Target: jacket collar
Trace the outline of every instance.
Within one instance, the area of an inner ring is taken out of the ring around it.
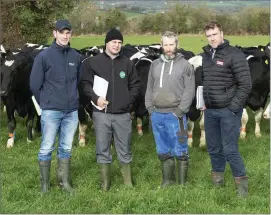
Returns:
[[[217,50],[223,49],[225,47],[229,46],[230,44],[228,40],[224,39],[224,42],[219,45],[216,49]],[[202,48],[204,52],[209,53],[211,53],[211,49],[212,51],[213,49],[209,44],[207,45]]]
[[[67,46],[61,46],[56,43],[56,40],[54,40],[51,45],[53,48],[59,52],[64,53],[64,52],[68,52],[70,48],[70,44],[69,42]]]
[[[106,52],[104,48],[103,54],[107,57],[111,59],[112,59]],[[113,60],[120,57],[121,53],[119,51],[119,53]]]

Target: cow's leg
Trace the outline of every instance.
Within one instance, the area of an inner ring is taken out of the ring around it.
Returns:
[[[27,143],[31,143],[33,139],[33,132],[34,134],[33,125],[35,112],[34,105],[33,107],[29,107],[28,111],[28,115],[26,123],[27,125]]]
[[[263,108],[260,108],[259,110],[255,112],[255,136],[257,137],[261,137],[262,135],[261,136],[260,124],[262,117],[263,112]]]
[[[79,107],[78,111],[79,125],[79,146],[84,147],[86,143],[86,138],[85,140],[86,135],[85,132],[87,128],[88,117],[86,113],[84,108],[83,107]]]
[[[264,119],[270,119],[270,102],[265,110],[263,115]]]
[[[188,140],[188,146],[191,147],[193,146],[193,136],[194,122],[192,121],[188,118],[187,130]]]
[[[137,119],[137,131],[138,135],[142,136],[143,135],[142,126],[142,118],[140,117],[135,118]]]
[[[132,121],[135,117],[135,112],[133,110],[131,113],[131,119]]]
[[[87,128],[87,124],[79,123],[79,146],[84,147],[85,147],[86,143],[85,136],[86,138],[86,134],[85,132]]]
[[[240,138],[243,139],[246,137],[246,126],[249,118],[247,112],[246,108],[243,109],[243,110],[241,122]]]
[[[41,121],[40,120],[41,118],[38,114],[37,116],[36,124],[35,128],[36,132],[42,133],[41,132]]]
[[[204,124],[204,115],[201,111],[201,117],[199,125],[200,125],[201,134],[199,147],[205,147],[206,145],[205,131]]]
[[[14,115],[15,108],[13,107],[7,106],[7,110],[8,124],[8,135],[7,148],[12,148],[14,145],[15,134],[16,122]]]

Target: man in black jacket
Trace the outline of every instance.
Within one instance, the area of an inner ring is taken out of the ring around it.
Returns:
[[[204,51],[202,55],[203,59],[202,63],[203,69],[203,95],[206,108],[204,113],[207,149],[211,159],[212,171],[212,182],[216,185],[224,185],[224,173],[227,160],[230,165],[236,184],[239,196],[248,196],[248,179],[243,161],[238,150],[238,144],[239,132],[241,124],[242,111],[245,105],[246,100],[251,90],[251,80],[249,68],[247,61],[241,51],[230,45],[228,41],[223,38],[223,33],[221,25],[215,21],[211,21],[204,28],[209,45],[202,47]]]
[[[79,88],[81,93],[85,99],[85,103],[93,102],[97,107],[93,106],[93,119],[96,137],[96,151],[97,161],[100,166],[101,186],[102,190],[109,190],[110,182],[110,165],[112,161],[112,157],[110,147],[113,136],[117,154],[120,163],[125,185],[132,187],[131,167],[130,164],[132,160],[131,144],[132,124],[130,117],[130,109],[138,94],[139,90],[139,81],[136,70],[129,58],[128,58],[120,53],[123,41],[123,35],[116,29],[111,29],[107,34],[105,40],[105,51],[101,54],[83,61],[81,71],[82,74]],[[106,98],[100,96],[95,93],[93,89],[94,81],[94,75],[102,78],[109,82]]]
[[[46,193],[49,188],[50,180],[49,176],[52,156],[54,150],[55,140],[58,133],[59,135],[59,143],[57,153],[58,161],[57,174],[60,186],[67,191],[72,191],[70,172],[70,162],[73,138],[78,125],[78,106],[79,100],[78,95],[79,71],[81,63],[80,56],[76,51],[71,48],[69,43],[72,31],[70,22],[67,20],[57,20],[53,33],[55,38],[50,47],[38,54],[35,59],[30,76],[30,88],[34,95],[42,110],[41,117],[42,140],[38,156],[40,169],[41,191]]]

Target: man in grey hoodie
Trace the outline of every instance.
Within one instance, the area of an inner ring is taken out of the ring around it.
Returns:
[[[161,162],[162,175],[163,179],[161,187],[165,187],[176,182],[175,175],[175,157],[177,160],[177,165],[178,183],[183,184],[187,181],[188,159],[187,124],[187,119],[186,114],[189,110],[195,95],[195,80],[193,67],[184,57],[181,53],[177,53],[178,42],[178,38],[175,33],[167,31],[163,35],[161,39],[161,44],[163,49],[163,53],[160,58],[152,62],[149,73],[148,80],[147,89],[145,97],[145,104],[151,117],[152,126],[158,157]]]

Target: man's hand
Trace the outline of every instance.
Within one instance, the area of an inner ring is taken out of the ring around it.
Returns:
[[[108,105],[109,102],[104,98],[103,97],[99,97],[97,101],[97,105],[101,108],[103,109],[107,106],[105,105]]]
[[[206,108],[206,106],[201,107],[203,108],[199,108],[199,110],[204,111]]]

